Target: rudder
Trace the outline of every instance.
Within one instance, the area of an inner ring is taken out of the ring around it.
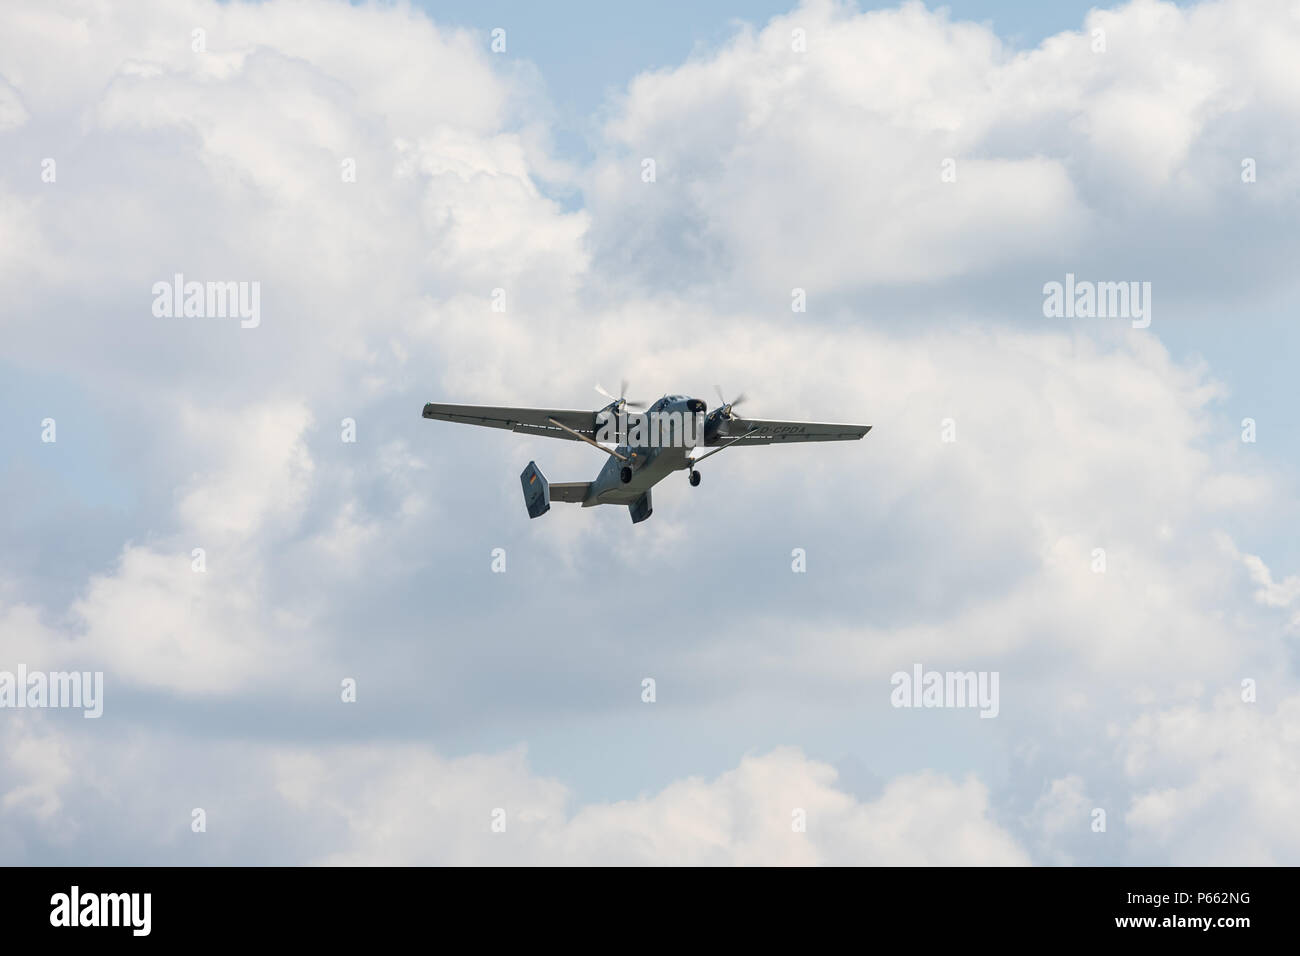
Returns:
[[[550,508],[550,494],[549,483],[534,461],[530,461],[528,465],[521,474],[521,481],[525,502],[530,518],[534,519],[546,513]]]

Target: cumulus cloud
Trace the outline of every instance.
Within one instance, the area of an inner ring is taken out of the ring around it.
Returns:
[[[16,90],[8,83],[0,78],[0,132],[4,132],[23,125],[28,120],[28,115]]]
[[[154,731],[144,739],[102,741],[96,753],[47,727],[17,727],[5,743],[13,747],[3,799],[12,827],[25,823],[43,837],[57,828],[60,793],[91,810],[82,832],[109,823],[92,781],[117,762],[142,775],[143,802],[115,814],[113,838],[69,850],[73,862],[95,863],[131,844],[147,858],[215,859],[259,855],[254,836],[270,818],[291,814],[311,839],[276,855],[284,863],[339,865],[465,865],[477,863],[591,865],[1024,865],[1030,860],[1011,835],[991,819],[987,790],[975,779],[954,780],[933,772],[900,776],[873,801],[860,801],[838,786],[834,769],[791,748],[742,757],[738,765],[710,779],[694,777],[670,784],[660,791],[617,802],[577,803],[569,787],[534,772],[522,748],[449,759],[418,745],[395,746],[347,745],[313,749],[254,745],[241,754],[219,749],[225,772],[236,771],[241,785],[213,779],[173,737]],[[32,835],[0,831],[11,860],[31,862]],[[198,833],[191,828],[193,801],[201,799],[208,829]],[[146,744],[156,755],[151,767],[137,757]]]
[[[1205,707],[1183,706],[1157,710],[1116,731],[1126,771],[1136,791],[1123,819],[1145,856],[1157,855],[1175,865],[1282,865],[1296,858],[1300,837],[1296,824],[1300,803],[1300,759],[1296,758],[1300,741],[1300,696],[1280,697],[1275,685],[1264,685],[1258,699],[1247,699],[1247,693],[1223,692]]]
[[[1066,865],[1076,862],[1070,851],[1101,830],[1098,822],[1095,830],[1091,825],[1095,821],[1104,821],[1104,817],[1094,815],[1092,811],[1099,808],[1093,807],[1086,795],[1086,784],[1079,775],[1070,774],[1050,782],[1035,804],[1027,822],[1029,829],[1036,832],[1040,840],[1039,850],[1044,862]]]
[[[914,1],[896,9],[860,12],[853,5],[815,0],[756,29],[743,29],[719,50],[633,80],[605,128],[605,148],[591,173],[590,197],[598,262],[637,277],[649,288],[672,288],[774,310],[799,286],[820,309],[850,309],[855,316],[950,315],[954,306],[1034,320],[1038,287],[1068,271],[1098,268],[1109,277],[1155,279],[1167,303],[1214,303],[1243,291],[1291,286],[1287,259],[1255,244],[1241,255],[1177,240],[1179,229],[1205,237],[1230,221],[1248,223],[1293,251],[1294,236],[1274,216],[1279,203],[1294,212],[1295,174],[1286,158],[1298,147],[1295,81],[1284,62],[1300,43],[1300,26],[1287,3],[1203,3],[1187,8],[1146,0],[1090,13],[1083,24],[1024,51],[1008,46],[986,25],[957,22]],[[1241,180],[1245,158],[1269,170],[1247,188]],[[657,182],[639,182],[644,158],[656,160]],[[909,296],[902,290],[921,281],[935,284],[929,297]]]
[[[987,792],[976,780],[955,781],[929,773],[896,778],[876,801],[861,803],[837,787],[834,769],[789,749],[746,758],[713,780],[692,778],[674,783],[652,796],[567,810],[570,795],[557,783],[529,777],[522,753],[446,761],[421,753],[409,753],[399,774],[392,776],[393,760],[353,754],[347,759],[286,760],[280,765],[291,800],[306,809],[321,807],[320,793],[332,794],[323,807],[345,819],[352,847],[327,855],[327,863],[467,863],[479,861],[621,865],[772,865],[859,864],[1022,865],[1029,860],[1012,838],[989,818]],[[505,829],[493,832],[490,809],[499,811]]]
[[[1260,555],[1242,553],[1228,537],[1223,536],[1218,540],[1224,552],[1242,565],[1257,588],[1254,594],[1255,600],[1262,605],[1272,608],[1288,608],[1300,598],[1300,575],[1291,575],[1277,581],[1271,570]],[[1292,630],[1300,630],[1300,610],[1291,615],[1290,625]]]

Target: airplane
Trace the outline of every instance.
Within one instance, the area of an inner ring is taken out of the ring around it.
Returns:
[[[646,409],[644,403],[627,400],[625,381],[617,399],[598,384],[595,390],[613,401],[596,411],[427,403],[423,410],[423,418],[512,430],[521,433],[588,443],[610,457],[592,482],[549,482],[533,460],[520,475],[527,510],[531,519],[549,512],[551,501],[579,503],[585,508],[603,504],[627,505],[633,524],[645,521],[653,514],[651,488],[674,471],[687,470],[691,487],[699,486],[701,477],[698,467],[702,461],[733,445],[758,445],[862,439],[873,426],[865,425],[778,421],[740,417],[732,410],[744,400],[743,394],[728,402],[718,387],[720,405],[709,413],[705,401],[683,395],[664,395],[641,415],[629,414],[628,409]],[[693,455],[698,447],[712,448],[703,455]],[[619,443],[612,449],[600,440]]]

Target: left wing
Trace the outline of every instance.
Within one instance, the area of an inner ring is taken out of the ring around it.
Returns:
[[[869,432],[872,426],[866,425],[780,421],[741,418],[737,416],[730,420],[724,433],[720,432],[713,440],[707,442],[707,446],[724,445],[733,440],[737,446],[782,443],[859,440]]]
[[[429,403],[424,406],[423,418],[432,419],[505,429],[517,432],[571,440],[591,441],[596,436],[596,412],[579,410],[522,408],[438,403]],[[580,434],[575,435],[551,424],[551,419]]]

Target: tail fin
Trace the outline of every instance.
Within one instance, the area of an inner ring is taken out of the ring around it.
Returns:
[[[530,461],[528,465],[521,474],[521,481],[525,502],[530,518],[537,518],[550,510],[550,494],[549,483],[534,461]]]

